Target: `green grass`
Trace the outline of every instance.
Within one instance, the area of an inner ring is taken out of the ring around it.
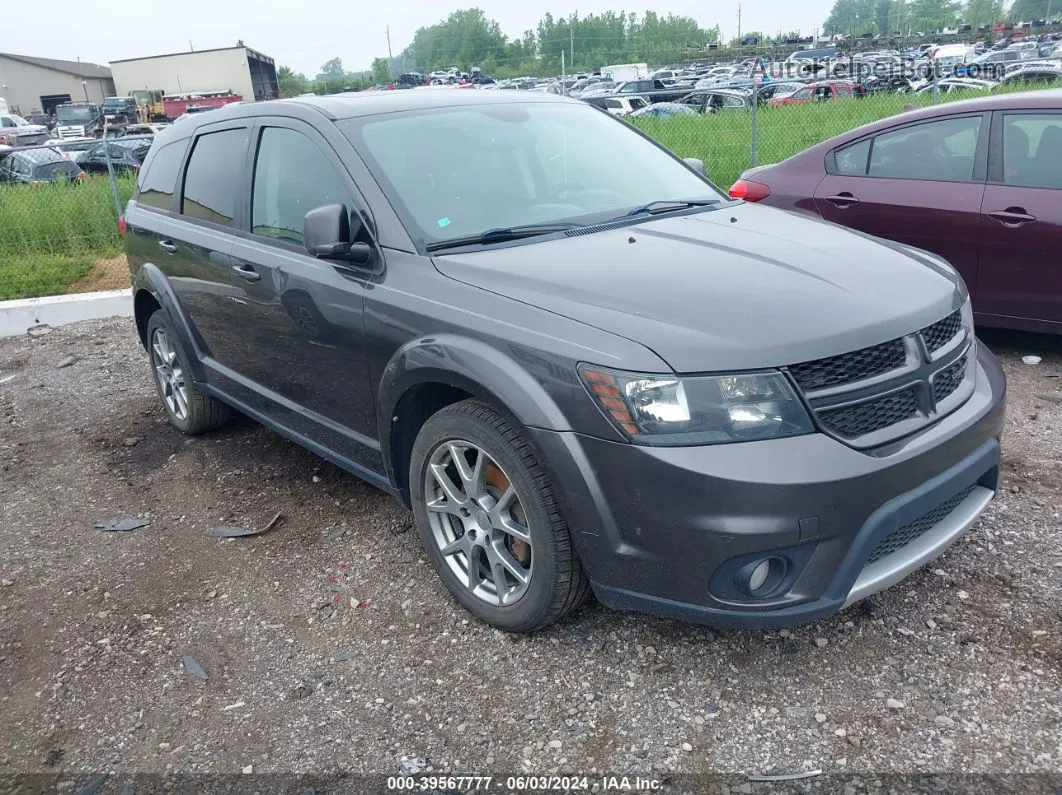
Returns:
[[[862,125],[901,113],[907,105],[922,107],[930,105],[931,95],[924,93],[919,95],[879,94],[860,99],[847,98],[805,105],[757,109],[758,140],[758,164],[775,163],[829,138]],[[725,190],[751,165],[752,115],[750,111],[732,110],[703,116],[631,119],[638,127],[683,157],[695,157],[704,160],[709,177]],[[963,91],[939,95],[938,102],[948,102],[987,95],[977,91]],[[1018,85],[1009,90],[1027,90],[1028,86]],[[1008,89],[1000,88],[991,93],[996,95]]]
[[[118,233],[116,213],[108,179],[104,176],[93,176],[80,183],[57,183],[38,186],[0,184],[0,300],[63,293],[70,284],[85,276],[99,259],[116,256],[121,250],[121,239]],[[120,199],[123,205],[128,199],[135,183],[131,176],[118,180]]]

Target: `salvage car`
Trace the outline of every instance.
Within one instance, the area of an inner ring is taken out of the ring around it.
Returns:
[[[108,174],[108,156],[111,170],[117,174],[139,171],[150,148],[153,138],[148,136],[111,139],[98,143],[78,158],[77,162],[86,173]]]
[[[413,91],[292,99],[222,108],[159,133],[120,223],[132,276],[135,327],[148,356],[155,388],[173,426],[190,435],[221,427],[235,408],[392,495],[410,508],[430,563],[458,602],[483,622],[513,633],[538,630],[576,609],[592,591],[606,605],[730,627],[778,627],[816,619],[890,586],[939,555],[974,523],[998,488],[1005,382],[998,360],[975,337],[969,299],[961,277],[942,257],[784,211],[730,199],[705,177],[702,162],[684,161],[625,122],[570,98],[533,92]]]
[[[849,227],[937,253],[957,268],[969,286],[976,318],[980,324],[1032,331],[1062,333],[1062,284],[1057,253],[1062,247],[1062,89],[1049,89],[953,102],[898,115],[849,131],[778,163],[746,171],[731,189],[731,195],[773,206],[800,210]]]
[[[0,162],[0,182],[35,185],[74,180],[78,181],[84,177],[83,170],[63,153],[51,148],[44,147],[9,151]]]

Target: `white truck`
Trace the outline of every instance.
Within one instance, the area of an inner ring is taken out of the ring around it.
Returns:
[[[605,66],[601,68],[600,73],[603,78],[612,80],[617,83],[648,78],[649,74],[648,64],[644,63],[633,63],[629,64],[620,64]]]

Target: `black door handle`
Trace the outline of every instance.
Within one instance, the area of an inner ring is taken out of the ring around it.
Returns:
[[[247,264],[238,265],[232,266],[232,270],[241,276],[245,281],[252,282],[257,282],[261,280],[261,274],[255,271],[251,265]]]
[[[840,209],[844,209],[854,204],[860,203],[851,193],[843,192],[833,196],[826,197],[826,201],[829,201]]]
[[[995,211],[987,213],[988,216],[999,221],[1008,227],[1015,228],[1029,222],[1035,221],[1036,217],[1026,212],[1024,208],[1020,207],[1011,207],[1001,211]]]
[[[168,240],[162,240],[157,243],[163,250],[167,251],[170,255],[177,253],[178,248],[172,241]]]

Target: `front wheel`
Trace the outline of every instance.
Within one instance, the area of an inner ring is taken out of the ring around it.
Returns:
[[[459,603],[479,619],[501,630],[529,633],[553,623],[585,601],[590,589],[551,487],[530,446],[505,418],[482,402],[467,400],[442,409],[428,420],[419,433],[412,452],[410,474],[412,504],[421,538],[433,567]]]

